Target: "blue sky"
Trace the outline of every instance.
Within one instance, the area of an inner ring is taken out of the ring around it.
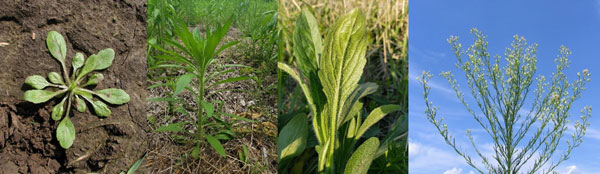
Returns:
[[[439,106],[438,116],[443,116],[451,132],[457,139],[457,144],[462,144],[463,149],[469,149],[468,139],[464,136],[466,129],[471,128],[478,144],[489,149],[491,142],[456,97],[446,80],[438,75],[443,71],[452,71],[462,87],[466,87],[463,73],[454,67],[456,60],[446,39],[451,35],[459,36],[464,49],[472,44],[473,38],[469,33],[470,28],[477,28],[488,36],[488,51],[493,55],[503,55],[505,49],[513,41],[512,36],[516,34],[525,37],[530,44],[538,42],[538,75],[550,76],[555,67],[553,62],[561,45],[567,46],[573,53],[569,58],[572,63],[566,73],[571,81],[575,80],[576,73],[588,68],[592,76],[583,97],[575,103],[571,113],[574,119],[580,116],[579,111],[585,104],[598,108],[600,103],[596,97],[600,95],[600,54],[600,0],[566,1],[551,0],[553,1],[519,1],[513,0],[505,1],[467,0],[458,1],[438,0],[410,0],[409,39],[409,73],[410,77],[409,96],[409,124],[410,174],[468,174],[474,171],[443,140],[433,125],[426,120],[421,85],[415,80],[425,69],[435,75],[431,81],[432,89],[430,96],[435,105]],[[558,167],[559,172],[565,174],[589,174],[600,173],[600,115],[593,111],[590,127],[582,145],[572,153],[571,158]],[[467,99],[472,98],[466,88],[462,88]]]

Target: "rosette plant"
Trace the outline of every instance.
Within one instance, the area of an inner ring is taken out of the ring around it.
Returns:
[[[85,100],[91,105],[98,116],[105,117],[110,116],[111,111],[105,102],[117,105],[127,103],[130,99],[129,95],[122,89],[111,88],[99,90],[90,90],[89,88],[98,84],[105,77],[100,73],[89,74],[93,72],[106,69],[111,66],[115,55],[114,50],[109,48],[100,51],[96,54],[94,54],[85,59],[83,53],[76,53],[72,61],[72,67],[71,76],[69,76],[68,70],[65,65],[66,51],[66,43],[62,35],[55,31],[50,31],[47,36],[46,43],[50,53],[61,65],[62,71],[62,76],[56,72],[50,72],[48,75],[48,81],[42,75],[33,75],[26,78],[25,83],[32,87],[32,90],[27,90],[24,94],[24,100],[37,104],[46,102],[53,98],[60,98],[60,102],[52,107],[51,118],[56,121],[60,121],[56,131],[56,136],[62,148],[67,149],[72,145],[75,138],[75,128],[69,117],[70,110],[72,105],[80,112],[85,112],[87,107]],[[103,100],[97,100],[92,97],[96,96]]]

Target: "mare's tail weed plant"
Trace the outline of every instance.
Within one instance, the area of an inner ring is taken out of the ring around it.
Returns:
[[[220,112],[214,104],[218,102],[209,102],[204,99],[214,93],[206,92],[217,85],[251,79],[254,77],[244,76],[232,77],[217,81],[209,85],[210,80],[217,79],[223,75],[234,71],[231,67],[247,67],[247,66],[236,64],[230,64],[218,65],[215,71],[209,71],[216,61],[215,57],[228,48],[238,43],[238,41],[229,42],[220,45],[221,41],[227,33],[232,22],[232,17],[223,24],[213,28],[207,25],[206,32],[203,36],[198,28],[190,32],[186,23],[175,14],[171,20],[173,23],[173,30],[176,36],[181,42],[167,38],[163,40],[167,45],[178,50],[176,51],[169,50],[164,47],[150,43],[152,47],[164,53],[155,57],[161,62],[153,68],[172,68],[186,72],[179,76],[175,77],[175,84],[168,82],[161,84],[157,84],[157,86],[168,86],[174,89],[172,93],[168,95],[169,97],[161,99],[157,98],[149,99],[149,101],[178,101],[177,96],[185,90],[192,92],[196,103],[196,123],[192,125],[196,127],[196,133],[190,133],[182,128],[187,125],[193,122],[185,122],[173,123],[154,130],[160,132],[171,132],[188,133],[195,138],[183,141],[197,143],[191,153],[193,157],[198,157],[200,148],[206,141],[222,157],[226,156],[225,150],[220,141],[230,139],[234,134],[233,132],[221,118],[226,116],[247,121],[249,120],[232,114]],[[187,110],[180,109],[177,111],[187,113]],[[197,84],[192,83],[195,79]]]
[[[586,85],[590,80],[590,74],[587,69],[577,73],[577,79],[572,82],[568,81],[565,72],[570,63],[567,57],[572,53],[569,49],[563,46],[559,49],[559,53],[555,60],[557,70],[549,76],[549,83],[546,76],[540,75],[535,77],[537,66],[537,44],[529,45],[523,37],[515,36],[510,48],[506,48],[505,59],[506,63],[502,62],[500,56],[491,57],[487,49],[486,36],[476,29],[472,29],[471,33],[475,36],[475,41],[467,50],[463,50],[457,36],[447,39],[458,60],[456,67],[464,72],[467,83],[473,97],[474,102],[467,102],[454,76],[449,72],[444,72],[440,75],[445,77],[455,92],[457,97],[493,142],[493,152],[489,155],[481,151],[480,143],[476,142],[469,128],[466,134],[480,162],[459,147],[442,118],[437,117],[438,107],[433,106],[429,99],[430,86],[428,82],[432,75],[425,71],[419,79],[424,90],[425,112],[428,120],[435,126],[446,142],[450,146],[472,167],[479,173],[506,174],[529,173],[556,173],[556,167],[569,158],[571,152],[583,142],[583,137],[589,124],[588,120],[591,115],[592,110],[591,106],[585,106],[581,111],[581,117],[574,124],[570,124],[570,110],[573,102],[579,99]],[[570,138],[561,143],[563,135],[572,131]],[[558,149],[560,144],[567,145],[565,149]],[[532,92],[531,84],[537,86]],[[533,98],[528,100],[529,94],[533,94]],[[556,152],[561,154],[553,156]],[[476,104],[476,108],[470,107]]]
[[[280,172],[284,173],[288,171],[280,171],[290,165],[301,165],[306,161],[291,163],[293,157],[299,156],[307,149],[314,147],[318,155],[317,169],[319,173],[346,173],[351,174],[367,172],[373,159],[377,158],[378,153],[382,148],[378,137],[364,137],[366,141],[361,139],[367,130],[389,113],[401,109],[400,105],[386,105],[375,108],[365,119],[363,115],[363,104],[359,100],[363,97],[377,91],[378,85],[374,83],[358,83],[363,73],[363,69],[366,63],[367,39],[365,17],[360,10],[353,10],[334,23],[329,29],[323,43],[316,20],[308,8],[304,8],[296,21],[296,28],[294,32],[294,51],[297,68],[292,67],[283,63],[278,63],[278,68],[286,72],[298,83],[304,94],[310,109],[310,115],[303,114],[297,114],[285,124],[280,132],[278,139],[278,154]],[[317,141],[317,145],[311,145],[307,140],[309,136],[308,116],[312,117],[312,128]],[[294,166],[296,171],[302,166]]]
[[[96,85],[104,79],[104,76],[100,73],[89,74],[95,71],[103,70],[111,66],[115,55],[114,50],[109,48],[100,51],[96,54],[91,55],[85,61],[83,53],[76,53],[72,61],[72,69],[70,77],[68,71],[65,61],[67,49],[65,40],[61,34],[55,31],[49,31],[46,41],[47,46],[52,56],[61,64],[62,72],[62,76],[56,72],[50,72],[48,75],[49,82],[43,76],[37,75],[33,75],[26,78],[25,83],[35,89],[25,91],[24,96],[25,100],[36,104],[43,103],[53,98],[62,98],[59,103],[52,107],[51,118],[56,121],[61,120],[56,131],[56,136],[60,144],[64,149],[68,149],[72,145],[75,138],[75,129],[69,117],[70,109],[72,105],[80,112],[85,112],[87,107],[85,101],[91,104],[97,116],[106,117],[110,116],[111,112],[108,106],[103,101],[107,102],[111,104],[120,105],[126,103],[130,100],[129,96],[124,90],[113,88],[98,90],[90,90],[89,87]],[[94,95],[102,99],[104,101],[92,99]],[[57,88],[57,90],[44,89],[48,87]]]

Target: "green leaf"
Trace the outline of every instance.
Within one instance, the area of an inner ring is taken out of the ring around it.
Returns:
[[[312,113],[313,113],[313,115],[319,114],[317,112],[316,106],[313,99],[311,95],[310,89],[308,88],[307,84],[304,80],[299,74],[299,72],[288,65],[284,63],[278,62],[277,67],[278,65],[278,68],[289,74],[300,86],[306,98]]]
[[[349,174],[366,174],[370,166],[376,151],[378,148],[380,143],[378,139],[375,137],[371,137],[361,145],[357,148],[357,149],[352,155],[346,164],[345,168],[344,173]]]
[[[59,91],[53,92],[55,91],[37,90],[29,90],[24,93],[24,99],[27,101],[37,104],[45,102],[58,95],[62,93],[64,93],[64,91]]]
[[[202,101],[201,104],[203,107],[207,115],[207,117],[212,117],[213,114],[215,109],[212,103],[206,102],[207,101]]]
[[[65,84],[63,80],[61,75],[59,73],[55,72],[50,72],[48,75],[48,79],[49,79],[51,83],[63,85]]]
[[[39,75],[31,75],[33,76],[29,76],[26,80],[25,83],[29,85],[35,89],[43,89],[49,85],[51,84],[43,77]]]
[[[173,123],[168,125],[162,126],[153,131],[158,132],[181,132],[185,130],[182,127],[182,126],[190,123],[186,122],[182,122],[180,123]]]
[[[84,113],[87,108],[87,107],[83,99],[82,99],[77,96],[75,96],[75,106],[77,110],[78,111]]]
[[[107,48],[103,50],[102,50],[97,53],[98,58],[97,56],[98,61],[94,69],[92,70],[102,70],[107,68],[112,65],[114,59],[115,53],[113,49],[111,48]]]
[[[66,96],[59,104],[55,105],[52,109],[51,118],[56,121],[60,120],[64,112],[64,105],[66,98]]]
[[[176,81],[176,84],[175,89],[173,93],[173,96],[175,96],[179,94],[185,87],[189,85],[189,84],[195,76],[196,75],[192,73],[188,73],[178,77]]]
[[[73,72],[74,72],[78,69],[82,67],[84,63],[84,55],[82,53],[78,52],[79,53],[76,53],[74,57],[72,62]]]
[[[318,70],[320,57],[322,53],[323,47],[322,39],[320,34],[319,27],[315,18],[311,12],[305,6],[302,10],[296,21],[296,27],[294,31],[293,40],[294,45],[293,49],[297,62],[298,66],[304,75],[305,77],[309,77]]]
[[[127,172],[127,174],[134,174],[134,173],[139,167],[142,163],[145,158],[146,158],[146,153],[141,159],[135,162]]]
[[[366,61],[365,57],[367,40],[365,18],[360,10],[354,10],[334,23],[325,40],[325,46],[323,50],[323,55],[320,61],[320,69],[318,73],[319,78],[323,87],[323,91],[327,99],[327,113],[323,114],[324,119],[343,119],[342,110],[346,101],[353,92],[358,87],[358,82],[361,78]]]
[[[66,43],[62,35],[56,31],[50,31],[47,36],[46,43],[49,50],[52,56],[58,60],[62,64],[64,62],[66,55]]]
[[[400,110],[402,106],[398,105],[385,105],[377,108],[372,111],[371,112],[367,117],[358,130],[355,139],[359,139],[369,128],[380,120],[386,115],[389,113]]]
[[[355,108],[357,107],[356,105],[362,97],[366,96],[373,93],[377,90],[378,86],[377,84],[369,82],[370,83],[359,84],[358,86],[346,100],[342,109],[341,118],[338,119],[338,125],[340,125],[351,119],[353,115],[352,116],[353,111],[356,112],[356,109],[361,109],[362,105],[361,104],[360,108]]]
[[[110,116],[111,112],[111,111],[105,103],[101,101],[94,101],[91,103],[97,115],[104,117],[106,117]]]
[[[78,88],[76,88],[75,90],[74,88],[74,93],[77,95],[79,95],[89,100],[91,100],[93,96],[92,95],[92,94],[88,92]]]
[[[85,60],[85,63],[79,74],[76,79],[81,79],[81,78],[95,69],[98,63],[99,59],[97,55],[95,54],[91,55]]]
[[[198,158],[199,156],[200,150],[199,145],[196,145],[193,149],[191,153],[191,156],[194,158]]]
[[[75,138],[75,129],[69,117],[65,116],[64,118],[59,124],[56,131],[56,135],[59,142],[62,148],[67,149],[71,147]]]
[[[98,96],[109,103],[118,105],[126,103],[130,100],[130,96],[123,90],[122,89],[110,88],[106,88],[108,89],[104,89],[96,91],[95,91],[97,95]]]
[[[211,147],[219,154],[223,157],[227,157],[226,156],[225,150],[219,140],[207,134],[206,137],[207,140]]]
[[[306,146],[306,142],[308,135],[308,121],[307,117],[304,113],[300,113],[295,116],[282,128],[279,135],[277,140],[278,154],[278,161],[279,161],[294,157],[298,155],[303,152]]]
[[[96,85],[97,84],[104,79],[104,76],[100,73],[95,73],[91,76],[90,77],[87,82],[84,86],[92,85]]]

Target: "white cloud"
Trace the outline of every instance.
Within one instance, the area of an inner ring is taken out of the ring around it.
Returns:
[[[587,131],[585,136],[589,138],[600,140],[600,131],[596,129],[592,128],[587,128]]]
[[[442,173],[445,174],[462,174],[463,169],[461,168],[453,168],[449,170],[447,170],[444,172]]]
[[[440,173],[450,168],[463,167],[467,166],[463,158],[459,156],[454,153],[455,152],[443,150],[436,147],[422,144],[409,139],[409,157],[410,173]]]
[[[570,165],[572,166],[567,166],[566,169],[567,170],[566,173],[563,174],[579,174],[577,167],[574,165]]]

